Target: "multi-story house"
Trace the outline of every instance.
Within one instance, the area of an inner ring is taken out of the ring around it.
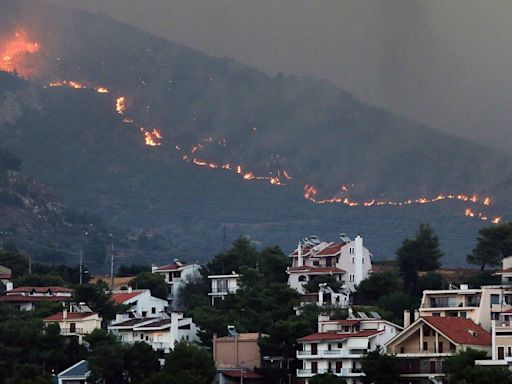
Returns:
[[[386,351],[395,355],[401,360],[401,376],[414,383],[429,383],[433,379],[443,379],[443,362],[445,358],[457,352],[471,348],[491,353],[491,335],[486,330],[474,323],[471,319],[458,317],[438,317],[426,316],[420,317],[392,339],[387,342]]]
[[[64,309],[63,311],[45,318],[43,320],[45,324],[56,323],[60,326],[60,334],[64,336],[75,337],[78,339],[79,344],[81,344],[84,336],[91,333],[96,329],[101,328],[102,319],[100,318],[98,313],[94,312],[88,307],[82,304],[70,304],[69,308]]]
[[[360,383],[360,377],[364,376],[361,370],[361,360],[364,354],[383,345],[401,331],[402,327],[377,317],[369,317],[363,313],[357,318],[353,316],[345,320],[331,320],[329,316],[320,315],[318,321],[318,332],[298,339],[301,348],[297,353],[297,358],[302,364],[302,368],[297,370],[297,377],[307,383],[314,375],[330,372],[337,376],[344,378],[348,384]]]
[[[512,308],[512,287],[508,288],[503,286],[483,286],[477,289],[471,289],[466,285],[461,285],[459,289],[437,290],[424,290],[419,312],[421,317],[429,316],[438,317],[454,317],[467,318],[489,331],[491,330],[491,320],[498,320],[502,312]]]
[[[240,287],[239,285],[240,275],[233,271],[231,274],[221,275],[209,275],[208,278],[211,282],[211,290],[208,294],[211,298],[212,306],[219,302],[223,300],[229,294],[234,294]]]
[[[23,287],[19,287],[5,292],[5,295],[0,297],[0,302],[5,302],[11,304],[18,310],[25,311],[34,309],[40,302],[54,302],[66,304],[72,300],[73,289],[57,286],[45,287],[25,286]]]
[[[117,321],[108,326],[108,330],[119,337],[122,343],[134,343],[139,341],[148,343],[155,350],[167,353],[174,349],[175,344],[183,340],[193,342],[197,342],[199,339],[197,335],[197,327],[191,318],[184,318],[182,313],[173,312],[169,315],[163,313],[159,316],[143,318],[134,318],[126,320]]]
[[[112,300],[117,304],[127,305],[128,308],[123,317],[135,317],[137,313],[141,317],[154,317],[159,316],[160,313],[166,312],[169,303],[165,300],[152,296],[149,289],[135,290],[128,288],[128,290],[122,291],[115,291],[112,295]]]
[[[342,234],[340,242],[321,242],[316,237],[308,238],[299,243],[298,247],[289,255],[291,259],[291,266],[287,270],[289,277],[288,284],[302,294],[305,294],[304,285],[315,277],[321,275],[330,275],[343,284],[348,292],[353,292],[356,286],[370,274],[372,269],[371,258],[371,253],[363,245],[363,238],[359,235],[353,240]]]
[[[168,299],[170,308],[174,309],[179,307],[179,295],[180,291],[188,282],[201,277],[200,271],[201,267],[197,264],[188,264],[176,261],[175,264],[165,265],[160,267],[154,266],[152,268],[152,272],[163,275],[168,288]]]

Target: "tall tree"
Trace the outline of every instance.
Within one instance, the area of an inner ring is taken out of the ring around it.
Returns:
[[[496,266],[500,264],[502,258],[512,255],[512,222],[479,229],[479,235],[477,238],[477,243],[471,254],[467,256],[468,263],[480,266],[482,271],[488,266]]]
[[[168,289],[165,280],[164,275],[150,272],[140,272],[134,279],[129,282],[130,286],[136,289],[148,289],[151,291],[151,295],[163,299],[167,299]]]
[[[443,255],[438,238],[429,224],[421,223],[416,233],[415,239],[405,239],[396,253],[401,276],[404,281],[405,288],[411,293],[416,291],[418,283],[418,271],[432,271],[439,268],[441,264],[440,261]]]

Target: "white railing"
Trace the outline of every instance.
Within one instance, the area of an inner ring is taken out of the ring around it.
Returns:
[[[360,356],[364,354],[367,350],[358,350],[340,349],[335,350],[320,350],[314,355],[310,349],[305,351],[301,350],[297,351],[297,357],[303,357],[307,356],[316,357],[335,358],[342,357],[349,357]]]
[[[332,369],[319,369],[315,370],[309,369],[297,369],[297,377],[311,377],[318,374],[331,373],[337,376],[344,377],[357,377],[364,376],[364,373],[357,369],[345,368],[336,370]]]

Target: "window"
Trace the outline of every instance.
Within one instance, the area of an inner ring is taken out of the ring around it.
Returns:
[[[438,353],[443,353],[443,342],[440,341],[438,344]]]
[[[142,316],[142,317],[146,317],[147,315],[147,311],[143,311],[141,312]]]
[[[143,334],[140,334],[140,339],[143,340],[144,338]]]
[[[490,303],[491,305],[495,304],[499,304],[499,294],[491,294],[490,297]]]
[[[314,262],[313,260],[313,266],[320,266],[320,261],[319,260],[315,260]]]
[[[313,373],[317,373],[318,369],[318,363],[316,362],[311,362],[311,372]]]
[[[337,346],[340,350],[341,349],[343,348],[343,344],[342,343],[338,343]]]
[[[352,258],[352,262],[354,265],[355,261],[355,259],[353,256]]]
[[[301,275],[298,277],[298,281],[301,282],[303,282],[307,281],[307,277],[305,275]]]
[[[440,317],[440,313],[438,312],[433,312],[432,315],[434,317]]]
[[[491,320],[499,320],[500,313],[498,312],[491,312]]]
[[[423,351],[428,351],[428,342],[423,342]]]
[[[464,318],[468,317],[467,316],[467,313],[465,311],[461,311],[460,313],[459,311],[459,317]]]
[[[504,347],[498,347],[498,358],[499,360],[503,360],[504,358]]]
[[[156,308],[154,307],[151,308],[151,313],[154,314],[156,314]]]
[[[402,345],[402,347],[400,347],[400,353],[403,353],[401,354],[405,353],[405,349]]]
[[[424,336],[429,336],[431,335],[431,331],[430,333],[431,330],[430,327],[426,326],[423,326],[423,332]]]

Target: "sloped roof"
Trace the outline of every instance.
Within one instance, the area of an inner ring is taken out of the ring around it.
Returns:
[[[351,337],[371,337],[377,334],[384,332],[383,330],[364,330],[359,332],[349,333],[334,333],[328,332],[316,333],[297,339],[298,342],[316,341],[329,340],[342,340],[347,339]]]
[[[422,317],[423,320],[445,335],[455,343],[463,345],[491,345],[492,339],[491,334],[473,322],[472,320],[458,317]]]
[[[149,322],[153,320],[153,321],[157,321],[160,319],[155,317],[156,318],[135,318],[126,320],[118,323],[114,323],[109,326],[110,327],[130,327],[135,326],[140,323]]]
[[[345,273],[346,271],[342,269],[335,267],[322,267],[306,266],[302,266],[300,267],[292,267],[288,268],[288,272],[305,272],[322,274],[333,273]]]
[[[90,371],[87,360],[83,360],[70,367],[58,374],[59,379],[60,378],[69,378],[86,377]]]
[[[146,291],[141,290],[137,290],[137,291],[118,293],[114,293],[112,296],[112,300],[117,304],[122,304],[127,301],[128,301],[141,294]]]
[[[64,296],[28,296],[19,294],[10,295],[0,296],[0,302],[41,302],[45,301],[58,302],[72,301],[72,297]]]
[[[97,313],[95,312],[68,312],[66,316],[67,320],[74,320],[83,319],[92,316],[97,315]],[[50,316],[43,319],[45,321],[60,321],[64,320],[63,313],[61,312]]]
[[[171,264],[162,266],[157,268],[156,271],[173,271],[178,270],[187,266],[191,264],[183,263],[181,263],[181,265],[179,264]]]
[[[328,247],[323,248],[320,252],[316,253],[315,257],[316,256],[334,256],[340,253],[342,248],[347,243],[332,243],[327,246]]]

